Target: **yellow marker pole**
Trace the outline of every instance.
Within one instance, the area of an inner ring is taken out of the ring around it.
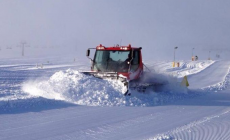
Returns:
[[[175,57],[176,53],[176,49],[178,49],[177,45],[175,48],[174,46],[174,58],[173,67],[175,67],[175,63],[176,57],[175,59],[176,55]]]
[[[181,86],[183,86],[186,87],[184,86],[188,87],[189,85],[189,83],[187,79],[187,75],[186,77],[185,75],[181,83]]]
[[[179,66],[180,68],[180,63],[179,62],[176,63],[178,68]]]

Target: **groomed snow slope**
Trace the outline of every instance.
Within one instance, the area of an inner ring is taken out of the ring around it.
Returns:
[[[215,62],[211,61],[201,61],[197,62],[183,61],[187,65],[183,65],[179,68],[171,69],[171,62],[164,62],[146,63],[151,67],[164,69],[164,73],[171,73],[175,74],[179,77],[186,75],[192,74],[192,78],[201,79],[211,76],[216,79],[215,85],[210,85],[202,90],[202,85],[197,89],[190,89],[187,94],[171,92],[163,93],[135,94],[129,97],[125,97],[118,94],[122,89],[119,84],[109,81],[102,81],[89,84],[93,81],[92,77],[85,77],[78,73],[78,71],[87,67],[87,65],[80,63],[68,63],[69,67],[61,67],[62,63],[54,64],[46,64],[53,68],[36,69],[34,64],[20,65],[9,67],[10,66],[0,67],[1,71],[0,114],[0,139],[101,139],[191,139],[229,139],[230,105],[229,79],[230,71],[229,73],[230,62],[224,61]],[[226,67],[220,69],[221,75],[216,75],[216,70],[220,67],[215,67],[215,65],[225,65]],[[190,86],[202,80],[194,81],[191,80]],[[86,83],[78,85],[77,82]],[[206,73],[206,70],[211,72]]]
[[[211,85],[214,85],[220,81],[223,81],[226,75],[226,70],[230,69],[229,68],[229,62],[227,61],[219,61],[214,64],[216,65],[213,65],[207,68],[206,70],[199,73],[195,75],[192,75],[188,76],[188,79],[190,83],[192,83],[190,87],[191,88],[193,89],[204,88]]]

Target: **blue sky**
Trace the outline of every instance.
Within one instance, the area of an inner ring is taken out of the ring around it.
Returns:
[[[63,55],[70,54],[80,57],[84,57],[86,48],[94,47],[100,44],[107,46],[111,46],[118,44],[126,45],[130,43],[134,46],[143,47],[144,59],[165,60],[171,60],[173,57],[173,48],[178,45],[177,56],[178,59],[190,59],[192,48],[196,48],[194,52],[202,59],[207,59],[209,49],[214,57],[218,52],[225,58],[229,58],[228,54],[230,47],[230,27],[230,1],[224,0],[219,1],[209,0],[190,0],[186,1],[182,0],[101,0],[41,0],[37,1],[25,0],[11,0],[3,1],[0,1],[0,46],[2,50],[7,46],[15,47],[14,53],[21,50],[17,47],[23,39],[31,46],[27,51],[31,51],[30,55],[40,55],[33,47],[48,47],[52,46],[57,49],[51,49],[47,50],[49,55],[63,53]],[[13,52],[6,52],[4,56],[10,55],[11,57]]]

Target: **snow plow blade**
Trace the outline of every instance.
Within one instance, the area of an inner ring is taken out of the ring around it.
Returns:
[[[125,77],[119,76],[117,72],[94,72],[88,71],[90,72],[80,72],[86,75],[90,75],[96,77],[96,78],[105,79],[120,80],[122,82],[127,82],[127,79]]]

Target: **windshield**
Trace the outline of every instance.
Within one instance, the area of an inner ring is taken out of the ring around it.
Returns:
[[[108,72],[127,72],[129,68],[129,64],[131,59],[129,56],[130,56],[130,51],[107,51],[97,50],[95,56],[94,61],[93,70],[97,71]]]

